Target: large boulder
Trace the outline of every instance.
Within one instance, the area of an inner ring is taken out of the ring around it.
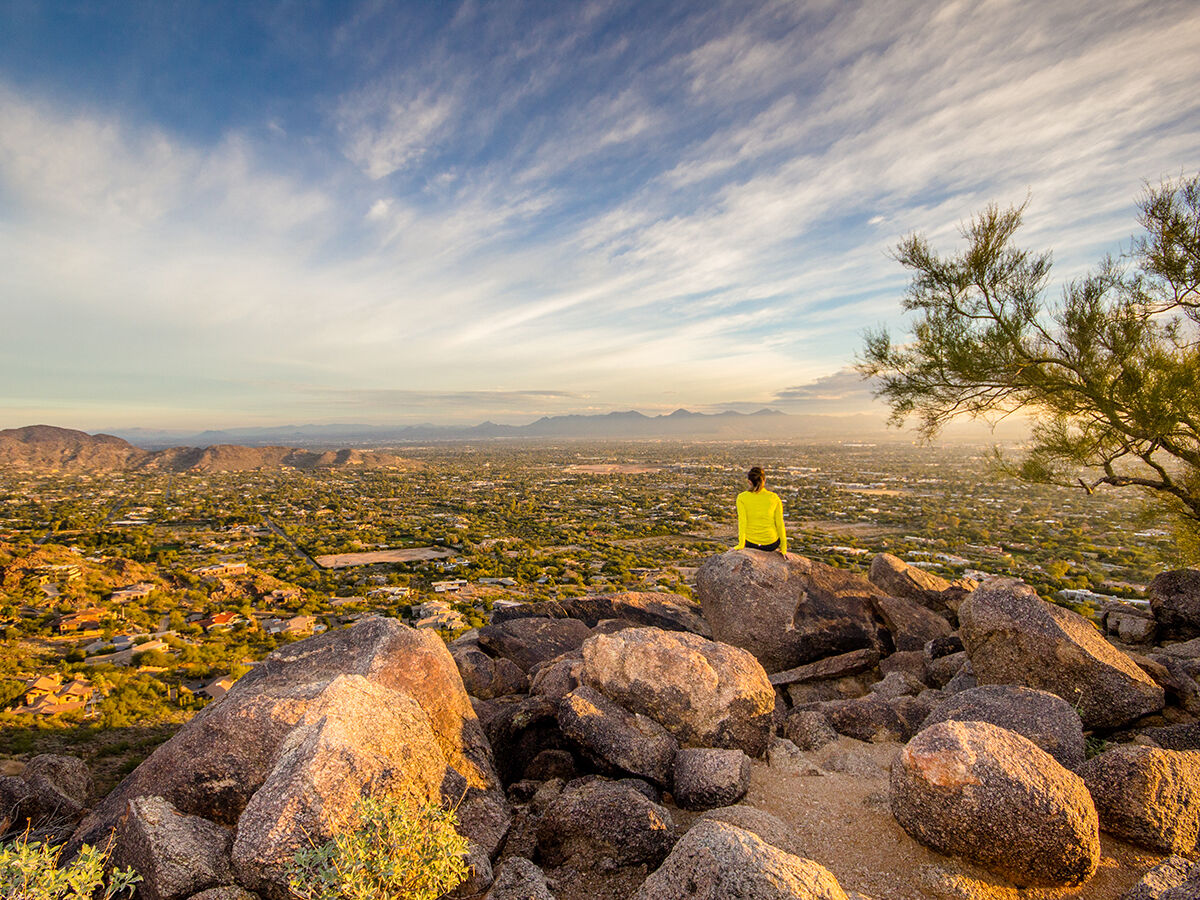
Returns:
[[[1078,708],[1085,728],[1114,729],[1164,708],[1164,692],[1127,656],[1107,642],[1090,622],[1078,614],[1043,601],[1032,588],[1016,579],[992,578],[968,597],[960,607],[961,633],[978,684],[1017,684],[1052,692]]]
[[[204,709],[135,770],[79,825],[66,850],[70,855],[83,843],[99,844],[115,826],[132,799],[158,795],[184,813],[239,829],[234,851],[238,872],[270,893],[280,894],[278,861],[297,845],[307,827],[315,840],[349,823],[349,807],[359,792],[404,792],[456,802],[469,792],[499,792],[491,751],[449,651],[435,634],[414,630],[394,620],[371,617],[346,630],[334,631],[279,649],[235,684],[225,697]]]
[[[1137,745],[1123,745],[1099,754],[1078,770],[1094,800],[1104,830],[1124,839],[1159,852],[1194,856],[1200,831],[1200,752],[1167,750]]]
[[[737,897],[747,900],[847,900],[847,896],[831,873],[816,862],[795,856],[767,843],[751,832],[724,822],[702,819],[685,834],[659,869],[647,878],[632,900],[677,900],[685,897],[694,900],[724,900]]]
[[[438,802],[447,765],[421,708],[410,697],[358,676],[342,676],[336,678],[283,742],[275,767],[239,817],[232,856],[238,883],[269,896],[286,900],[286,868],[296,852],[311,841],[319,844],[355,824],[354,803],[365,794],[407,795],[420,803]]]
[[[962,579],[952,582],[905,562],[892,554],[882,553],[873,557],[868,576],[869,580],[887,595],[908,599],[936,613],[952,622],[956,621],[958,607],[963,599],[978,585],[972,579]]]
[[[142,878],[137,894],[144,900],[182,900],[209,888],[232,884],[233,878],[229,857],[233,835],[231,830],[198,817],[185,815],[160,797],[140,797],[132,800],[115,836],[112,864],[118,867],[132,866]]]
[[[655,628],[631,628],[609,635],[595,635],[583,645],[584,660],[583,681],[631,712],[645,715],[663,725],[683,746],[737,748],[756,758],[765,752],[773,726],[775,694],[761,665],[749,652],[688,633],[663,631]]]
[[[528,617],[516,618],[480,629],[477,640],[481,648],[493,656],[508,659],[517,665],[526,674],[537,665],[579,647],[592,633],[590,628],[580,620],[567,618]]]
[[[783,555],[744,550],[732,550],[706,560],[696,574],[696,590],[706,620],[710,623],[715,640],[749,650],[771,674],[829,656],[864,648],[883,649],[884,643],[872,602],[884,594],[860,576],[795,554]]]
[[[707,809],[728,806],[742,799],[749,789],[751,774],[750,759],[739,749],[683,748],[675,757],[673,794],[677,804],[684,809]]]
[[[890,798],[893,816],[911,836],[945,854],[965,857],[1024,886],[1072,886],[1084,883],[1095,871],[1100,860],[1099,826],[1095,808],[1083,781],[1023,736],[987,723],[946,721],[929,727],[909,742],[892,768]]]
[[[654,627],[672,631],[685,631],[711,637],[711,630],[696,602],[676,594],[661,592],[622,592],[613,594],[584,596],[553,601],[545,601],[495,609],[492,615],[492,623],[496,624],[520,618],[533,617],[569,618],[580,620],[590,627],[596,627],[601,621],[617,619],[640,626]]]
[[[1065,768],[1074,770],[1085,761],[1085,741],[1081,719],[1074,709],[1062,698],[1047,692],[1015,685],[984,685],[951,695],[933,708],[922,724],[922,729],[943,721],[983,721],[1022,735],[1054,757]]]
[[[571,781],[549,805],[538,823],[537,844],[539,856],[552,866],[569,864],[579,870],[607,869],[639,865],[658,866],[670,851],[676,840],[673,820],[668,810],[652,801],[630,784],[598,778]]]
[[[597,690],[584,685],[571,692],[558,705],[558,719],[563,733],[609,764],[626,772],[646,778],[662,787],[671,785],[672,764],[679,744],[662,725],[646,716],[626,711]]]
[[[1160,573],[1152,580],[1147,591],[1151,608],[1158,625],[1159,639],[1185,640],[1200,637],[1200,568],[1193,567]]]

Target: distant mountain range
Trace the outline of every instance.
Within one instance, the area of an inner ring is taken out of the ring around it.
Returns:
[[[105,434],[91,435],[81,431],[42,425],[0,431],[0,467],[37,472],[55,471],[84,473],[128,471],[193,472],[229,472],[287,468],[304,470],[352,466],[375,467],[405,464],[405,460],[391,454],[361,449],[315,450],[276,446],[252,447],[224,444],[201,447],[179,446],[152,451],[135,446],[119,437]]]
[[[635,411],[614,412],[606,414],[546,416],[524,425],[504,425],[488,421],[474,426],[442,426],[431,424],[387,426],[345,424],[285,426],[266,428],[240,428],[191,434],[140,429],[116,429],[116,433],[136,445],[150,450],[180,444],[203,446],[220,443],[234,443],[251,446],[283,444],[306,447],[325,447],[333,445],[384,446],[416,442],[502,439],[507,438],[733,440],[780,439],[789,440],[851,438],[894,439],[902,436],[895,431],[888,432],[879,417],[867,414],[843,416],[817,415],[790,415],[766,408],[749,414],[730,411],[714,414],[697,413],[682,409],[669,414],[651,416]]]

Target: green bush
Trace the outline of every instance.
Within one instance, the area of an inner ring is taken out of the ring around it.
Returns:
[[[357,829],[338,835],[322,846],[298,850],[289,869],[289,888],[300,900],[434,900],[460,883],[466,876],[467,841],[455,831],[455,816],[433,804],[420,804],[409,798],[368,798],[356,803]]]
[[[143,879],[130,868],[112,870],[105,884],[105,869],[110,847],[98,848],[84,845],[79,855],[66,866],[59,867],[61,847],[28,840],[27,836],[0,846],[0,895],[11,900],[110,900],[123,894],[132,895],[135,885]]]

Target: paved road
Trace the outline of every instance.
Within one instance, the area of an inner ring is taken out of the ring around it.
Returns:
[[[318,564],[314,558],[305,551],[281,528],[268,517],[263,516],[263,521],[274,534],[283,539],[292,547],[295,553],[311,565],[316,570],[321,571],[322,567]]]

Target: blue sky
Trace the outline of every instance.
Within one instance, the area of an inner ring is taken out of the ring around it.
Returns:
[[[904,330],[898,307],[907,276],[887,253],[903,234],[920,229],[951,250],[960,223],[991,200],[1017,204],[1029,197],[1025,243],[1054,250],[1059,280],[1078,275],[1135,231],[1134,204],[1143,186],[1200,167],[1200,6],[1192,2],[753,2],[204,2],[0,2],[0,427],[46,422],[73,427],[209,427],[316,422],[524,422],[543,414],[671,409],[858,412],[871,401],[847,370],[867,325]]]

